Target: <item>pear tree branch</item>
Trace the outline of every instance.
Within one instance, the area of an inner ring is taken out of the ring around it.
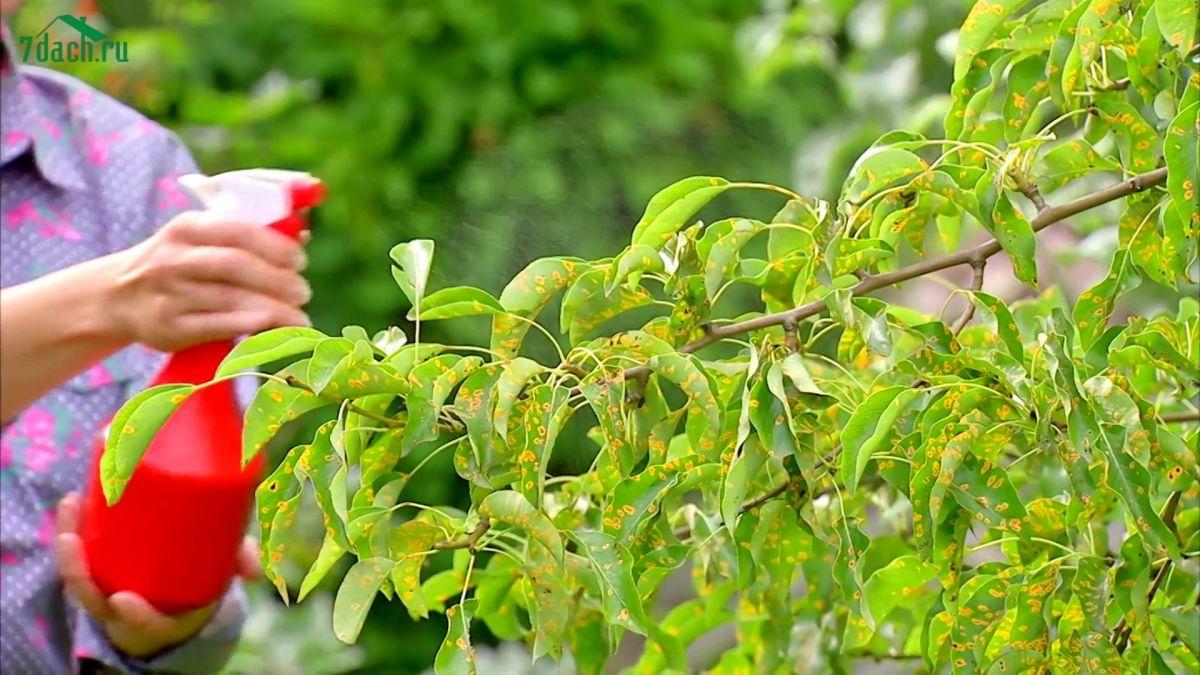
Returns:
[[[1040,209],[1030,224],[1035,233],[1065,219],[1135,193],[1141,192],[1165,183],[1167,172],[1166,167],[1132,177],[1076,199]],[[1003,250],[997,239],[991,239],[974,247],[919,262],[900,269],[866,278],[851,289],[853,295],[859,296],[914,279],[945,269],[987,259]],[[712,327],[706,335],[681,347],[679,352],[692,353],[727,338],[770,327],[798,322],[824,312],[827,306],[823,300],[818,300],[788,310],[764,315],[743,321]],[[649,371],[646,365],[631,368],[624,371],[625,378],[640,377]]]

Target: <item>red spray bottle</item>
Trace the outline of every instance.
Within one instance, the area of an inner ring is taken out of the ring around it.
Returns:
[[[107,506],[99,478],[99,458],[104,446],[104,429],[96,442],[90,481],[83,500],[80,533],[91,575],[105,595],[124,590],[137,592],[164,613],[179,613],[205,606],[222,596],[236,571],[237,555],[264,462],[261,452],[246,468],[241,466],[242,415],[230,380],[197,391],[187,399],[167,421],[150,444],[116,505]],[[323,200],[324,184],[304,172],[256,169],[210,176],[183,176],[179,181],[202,201],[213,218],[266,225],[295,238],[307,228],[303,213]],[[234,343],[227,341],[194,346],[172,354],[151,386],[173,383],[201,384],[210,380]]]

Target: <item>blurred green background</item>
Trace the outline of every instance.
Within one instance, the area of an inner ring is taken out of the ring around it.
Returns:
[[[833,198],[852,161],[879,133],[896,127],[938,134],[950,80],[954,32],[970,4],[968,0],[577,0],[357,0],[349,3],[326,0],[33,0],[13,20],[14,33],[35,32],[56,14],[73,13],[130,44],[129,63],[69,64],[66,69],[179,133],[206,173],[257,166],[308,170],[328,183],[329,200],[316,216],[308,276],[316,292],[310,310],[316,326],[331,333],[350,323],[374,330],[405,323],[407,305],[391,279],[386,251],[396,242],[421,236],[437,240],[433,285],[474,284],[495,292],[527,262],[542,255],[607,256],[621,249],[647,200],[656,190],[688,174],[784,184],[802,193]],[[286,611],[264,587],[253,589],[255,610],[240,652],[230,668],[241,672],[339,672],[418,673],[430,665],[444,626],[437,620],[412,625],[399,603],[377,605],[356,649],[341,648],[329,631],[327,595]],[[430,468],[414,500],[454,501],[461,485],[447,465]],[[429,327],[430,338],[480,343],[487,336],[471,323]],[[760,195],[721,202],[726,212],[769,215],[779,201]],[[496,665],[495,672],[515,672],[518,666]]]

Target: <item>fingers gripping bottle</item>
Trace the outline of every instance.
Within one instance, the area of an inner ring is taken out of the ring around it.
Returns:
[[[197,390],[175,411],[150,444],[116,505],[107,505],[99,480],[99,461],[107,428],[102,429],[96,441],[89,483],[83,499],[80,532],[91,575],[105,595],[124,590],[137,592],[164,613],[179,613],[204,606],[221,597],[237,569],[237,556],[264,461],[261,454],[243,469],[241,465],[242,416],[231,380]],[[299,237],[306,227],[305,211],[323,201],[324,185],[309,174],[289,171],[254,169],[211,176],[187,175],[178,180],[204,204],[209,218],[271,227],[289,236]],[[208,382],[233,346],[232,340],[194,346],[172,354],[151,385]]]

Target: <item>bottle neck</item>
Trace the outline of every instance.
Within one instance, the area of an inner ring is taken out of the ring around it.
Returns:
[[[157,385],[172,383],[201,384],[212,379],[222,361],[232,349],[234,345],[232,341],[218,341],[193,346],[172,354],[164,367],[155,378],[152,384]]]

